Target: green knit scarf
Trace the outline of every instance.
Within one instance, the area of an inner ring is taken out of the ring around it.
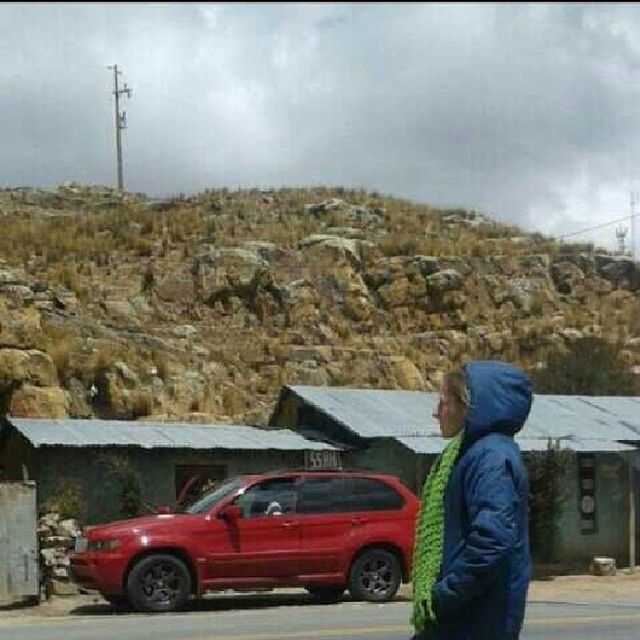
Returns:
[[[452,439],[435,462],[423,486],[421,506],[416,522],[413,563],[413,611],[411,622],[418,633],[424,629],[428,621],[435,622],[431,592],[439,573],[443,554],[444,528],[444,495],[453,466],[457,458],[463,436],[462,431]]]

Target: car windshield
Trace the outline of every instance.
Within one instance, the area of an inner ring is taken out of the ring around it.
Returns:
[[[197,500],[182,510],[183,513],[194,514],[198,514],[207,512],[216,504],[242,486],[244,481],[243,477],[235,477],[227,480],[217,487],[199,497]]]

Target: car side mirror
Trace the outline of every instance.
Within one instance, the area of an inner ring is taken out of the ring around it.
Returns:
[[[232,523],[243,517],[242,516],[242,511],[240,507],[236,505],[229,505],[224,508],[220,511],[219,517],[229,523]]]

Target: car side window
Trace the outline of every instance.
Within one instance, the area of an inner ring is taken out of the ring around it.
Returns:
[[[403,508],[404,502],[404,497],[383,481],[372,478],[356,478],[345,478],[345,493],[349,496],[350,510],[361,511],[395,510]]]
[[[240,507],[244,518],[279,516],[296,513],[297,509],[297,490],[294,478],[279,478],[266,480],[253,485],[235,499],[234,504]]]
[[[327,513],[343,512],[349,510],[348,505],[348,497],[345,493],[344,478],[336,477],[305,477],[301,485],[299,506],[298,511],[302,514]]]

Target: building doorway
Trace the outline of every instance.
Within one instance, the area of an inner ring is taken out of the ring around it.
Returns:
[[[184,507],[200,497],[202,494],[215,486],[225,479],[227,475],[226,465],[175,465],[175,491],[177,506]]]

